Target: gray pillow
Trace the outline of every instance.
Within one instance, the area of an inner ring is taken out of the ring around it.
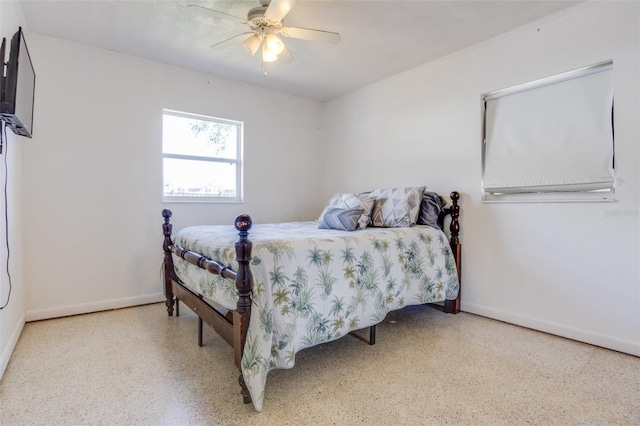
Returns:
[[[358,222],[364,210],[361,208],[343,209],[335,207],[328,207],[323,211],[318,228],[323,229],[333,229],[347,231],[355,231],[358,227]]]
[[[444,207],[445,203],[443,199],[437,193],[425,191],[423,194],[417,224],[432,226],[437,229],[441,229],[437,220],[440,213]]]

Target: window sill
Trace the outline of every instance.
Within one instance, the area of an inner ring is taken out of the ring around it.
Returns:
[[[163,196],[161,202],[164,203],[194,203],[199,204],[199,203],[222,204],[241,204],[244,202],[242,198],[234,197],[177,197]]]
[[[482,198],[482,202],[486,204],[495,203],[588,203],[601,203],[616,202],[613,192],[608,191],[599,193],[579,193],[570,192],[564,193],[560,192],[548,193],[503,194],[498,195],[496,194],[483,193]]]

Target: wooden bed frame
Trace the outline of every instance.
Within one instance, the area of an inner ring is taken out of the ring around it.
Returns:
[[[173,317],[174,305],[178,310],[177,301],[181,301],[199,316],[199,342],[201,346],[202,320],[211,327],[234,348],[234,363],[240,371],[239,382],[244,402],[250,404],[251,398],[242,376],[241,363],[251,314],[253,279],[250,266],[252,243],[248,238],[248,232],[252,225],[252,221],[249,215],[240,215],[236,217],[234,224],[239,233],[239,238],[235,245],[238,270],[234,271],[215,260],[173,244],[171,239],[172,227],[170,220],[172,213],[168,208],[161,211],[165,221],[162,226],[164,237],[163,245],[164,255],[163,269],[164,275],[164,290],[168,315]],[[174,268],[172,253],[194,265],[225,278],[234,280],[238,294],[237,308],[224,315],[204,300],[202,296],[188,289],[179,279]],[[455,191],[450,194],[452,203],[441,212],[438,218],[438,222],[444,230],[445,217],[451,215],[451,222],[449,227],[450,235],[449,242],[454,256],[459,280],[461,279],[461,245],[459,239],[460,228],[459,221],[460,208],[458,202],[460,195]],[[456,314],[460,311],[461,287],[456,299],[444,301],[444,312]],[[375,338],[375,325],[370,330],[370,344]]]

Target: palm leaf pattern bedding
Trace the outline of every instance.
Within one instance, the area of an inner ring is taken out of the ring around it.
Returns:
[[[292,222],[288,223],[255,225],[248,234],[253,246],[251,265],[254,282],[252,312],[242,362],[242,372],[256,409],[262,410],[267,373],[272,369],[294,367],[296,353],[305,348],[339,338],[354,330],[380,323],[389,312],[411,305],[455,299],[459,288],[455,261],[444,232],[431,227],[418,225],[408,228],[369,228],[353,232],[319,229],[317,222]],[[174,235],[174,243],[202,254],[237,270],[234,244],[238,237],[234,226],[199,226],[184,229]],[[176,273],[187,286],[216,304],[230,310],[235,309],[237,296],[234,282],[209,273],[173,255]]]

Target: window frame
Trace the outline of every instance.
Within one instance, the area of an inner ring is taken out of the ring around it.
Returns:
[[[243,157],[244,127],[244,123],[241,121],[190,113],[168,109],[162,109],[163,124],[165,115],[210,122],[218,124],[230,125],[236,127],[236,154],[235,158],[227,158],[211,156],[204,156],[184,154],[164,153],[164,130],[162,134],[163,141],[162,154],[162,203],[241,203],[244,201],[243,180],[243,168],[244,164]],[[164,159],[176,159],[190,161],[197,161],[210,162],[222,164],[234,164],[236,168],[235,184],[236,188],[236,197],[220,196],[166,195],[164,189],[164,180],[165,172]]]

